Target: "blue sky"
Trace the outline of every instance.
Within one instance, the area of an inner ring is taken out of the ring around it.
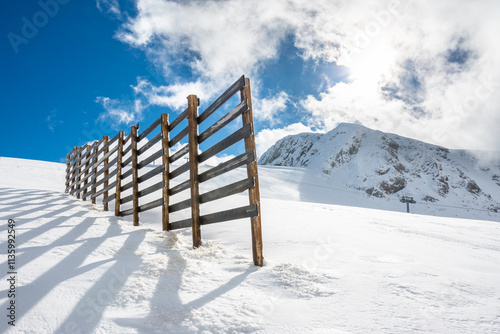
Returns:
[[[0,98],[4,128],[1,135],[0,156],[60,161],[73,146],[124,130],[138,122],[147,126],[164,111],[175,117],[185,107],[187,94],[198,94],[202,101],[200,112],[242,73],[251,78],[259,155],[282,136],[307,131],[329,131],[342,122],[351,122],[453,148],[499,149],[500,67],[494,33],[500,31],[498,22],[499,5],[492,1],[444,1],[437,4],[431,1],[376,1],[368,5],[362,1],[293,0],[253,1],[234,0],[220,1],[104,0],[90,1],[60,0],[22,1],[5,0],[0,6],[2,92]]]

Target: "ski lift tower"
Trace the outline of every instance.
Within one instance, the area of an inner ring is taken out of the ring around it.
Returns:
[[[412,203],[410,204],[414,204],[417,202],[412,198],[414,197],[406,196],[402,196],[400,200],[402,203],[406,203],[407,205],[407,213],[411,212],[409,210],[409,204]]]

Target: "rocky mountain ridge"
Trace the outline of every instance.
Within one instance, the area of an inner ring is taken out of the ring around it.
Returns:
[[[500,212],[500,162],[481,163],[474,154],[463,150],[453,150],[396,135],[369,129],[361,125],[342,123],[335,129],[325,134],[305,133],[286,137],[280,140],[260,157],[259,163],[263,165],[302,167],[322,177],[325,182],[333,186],[359,190],[368,196],[380,198],[396,198],[405,195],[414,197],[416,201],[453,205],[496,212]]]

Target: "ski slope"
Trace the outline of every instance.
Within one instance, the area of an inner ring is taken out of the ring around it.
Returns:
[[[203,247],[192,250],[190,229],[162,233],[159,209],[141,214],[141,226],[133,227],[130,218],[119,218],[94,206],[63,193],[64,165],[23,159],[0,158],[0,273],[0,308],[7,314],[7,220],[15,219],[17,257],[16,316],[15,327],[8,325],[5,314],[0,322],[0,332],[13,333],[500,333],[500,224],[496,221],[412,214],[359,207],[372,203],[356,195],[323,188],[302,169],[259,166],[260,174],[265,267],[252,266],[249,219],[202,227]],[[235,181],[235,176],[243,178],[247,171],[239,169],[222,177],[206,187],[215,187]],[[227,200],[200,207],[203,214],[227,208]],[[246,193],[229,198],[229,206],[245,205]],[[387,209],[404,211],[405,207],[399,202],[397,207],[387,203]],[[188,214],[181,212],[177,220]],[[450,216],[457,212],[444,212]]]

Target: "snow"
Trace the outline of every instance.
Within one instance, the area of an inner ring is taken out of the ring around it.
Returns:
[[[361,125],[343,123],[326,134],[305,133],[287,137],[279,141],[263,154],[259,162],[264,165],[290,166],[306,168],[305,176],[301,183],[311,183],[323,186],[325,190],[315,193],[330,196],[336,195],[330,189],[336,188],[338,195],[343,193],[350,198],[346,200],[340,195],[341,201],[327,201],[329,203],[350,205],[357,202],[359,206],[399,211],[401,207],[400,198],[404,196],[412,196],[417,203],[412,212],[432,215],[489,219],[500,220],[500,154],[493,152],[487,164],[477,158],[479,152],[469,152],[461,150],[451,150],[412,139],[369,129]],[[323,201],[319,195],[311,201]]]
[[[0,308],[6,313],[7,301],[6,261],[7,219],[16,220],[17,270],[18,283],[16,291],[17,318],[15,328],[8,325],[5,315],[0,323],[0,332],[21,333],[500,333],[500,225],[497,221],[430,216],[352,206],[366,200],[355,193],[349,194],[329,187],[328,194],[337,194],[326,200],[316,201],[326,185],[307,178],[307,169],[259,166],[261,188],[265,267],[252,266],[249,219],[202,227],[203,246],[193,251],[189,229],[161,232],[160,211],[154,210],[141,214],[141,226],[133,227],[130,218],[117,218],[110,212],[103,212],[100,204],[94,206],[63,193],[65,165],[45,162],[8,158],[0,158],[1,260]],[[226,176],[220,177],[208,188],[229,183],[246,176],[245,169],[239,169]],[[244,205],[246,193],[229,198],[230,206]],[[225,202],[218,201],[209,207],[202,206],[202,213],[220,210]]]

